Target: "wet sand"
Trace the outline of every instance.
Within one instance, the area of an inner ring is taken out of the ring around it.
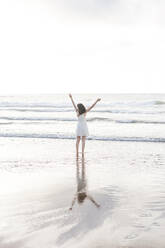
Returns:
[[[77,162],[75,154],[75,144],[74,140],[21,139],[17,138],[10,139],[1,137],[0,142],[1,151],[0,158],[0,179],[1,183],[0,192],[0,248],[46,248],[67,247],[84,248],[88,247],[93,248],[165,248],[165,242],[164,232],[165,228],[165,190],[164,186],[165,178],[165,164],[164,143],[88,141],[87,140],[84,160],[82,160],[81,153]],[[82,177],[82,169],[84,165],[84,175],[87,185],[87,192],[100,206],[99,208],[90,200],[86,198],[81,205],[76,200],[72,210],[68,210],[71,206],[73,198],[77,192],[77,173]]]

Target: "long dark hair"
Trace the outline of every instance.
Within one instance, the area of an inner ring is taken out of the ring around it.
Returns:
[[[82,193],[78,193],[78,195],[77,199],[79,204],[83,203],[85,199],[87,196],[85,192],[80,192]]]
[[[81,103],[79,103],[78,105],[77,103],[78,111],[80,115],[86,112],[86,110],[85,106]]]

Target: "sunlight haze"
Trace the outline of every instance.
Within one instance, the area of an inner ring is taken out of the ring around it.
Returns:
[[[146,93],[162,92],[164,81],[165,34],[164,29],[165,20],[164,15],[165,5],[164,1],[132,0],[128,0],[122,1],[118,0],[106,1],[97,0],[87,1],[64,0],[46,1],[18,1],[20,0],[13,1],[9,0],[0,2],[0,30],[1,34],[0,45],[0,64],[1,68],[0,79],[1,85],[0,89],[2,94],[37,93],[82,92],[87,93],[107,92],[111,93],[142,92]]]

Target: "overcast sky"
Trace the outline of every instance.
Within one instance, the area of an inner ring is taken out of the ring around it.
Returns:
[[[142,92],[147,93],[156,92],[165,93],[165,75],[164,71],[165,63],[165,1],[160,0],[55,0],[0,0],[0,48],[0,95],[6,94],[31,93],[58,93],[62,92],[85,93],[95,93],[99,92],[106,93],[113,93]]]

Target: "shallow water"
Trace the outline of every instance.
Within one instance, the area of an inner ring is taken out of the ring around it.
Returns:
[[[0,141],[1,152],[0,157],[0,179],[1,183],[0,192],[0,198],[1,202],[0,209],[0,247],[4,248],[67,247],[85,247],[104,248],[108,247],[121,248],[142,248],[165,248],[164,230],[165,226],[165,190],[164,186],[165,178],[165,162],[164,143],[94,141],[94,140],[87,141],[84,162],[85,176],[87,183],[87,192],[100,206],[98,209],[89,199],[85,199],[84,203],[80,204],[76,202],[71,212],[69,209],[77,189],[77,161],[75,155],[75,144],[74,140],[67,140],[8,138],[1,138]],[[82,168],[82,160],[81,153],[78,162],[80,173]]]

